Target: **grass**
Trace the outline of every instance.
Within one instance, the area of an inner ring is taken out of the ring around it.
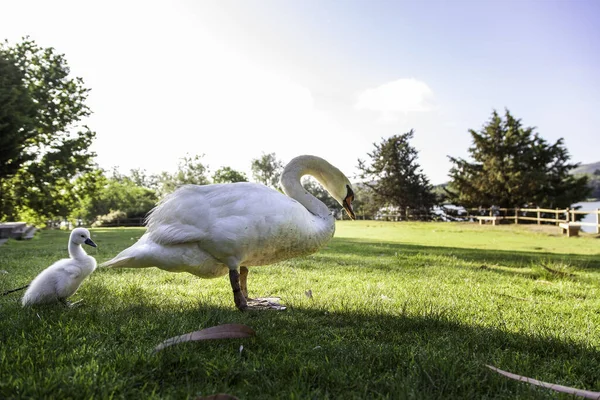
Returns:
[[[287,311],[240,312],[235,309],[227,277],[204,281],[188,274],[167,273],[154,268],[141,270],[96,270],[71,300],[85,299],[79,307],[67,309],[59,305],[24,309],[19,306],[19,293],[0,297],[0,398],[75,398],[180,399],[223,392],[245,399],[270,399],[535,398],[572,398],[504,378],[485,368],[486,364],[545,381],[600,392],[600,241],[593,235],[575,238],[560,237],[557,228],[441,223],[405,223],[359,221],[338,223],[336,237],[317,254],[250,270],[249,289],[252,295],[277,295],[288,307]],[[23,285],[50,263],[65,256],[68,232],[44,231],[30,242],[8,241],[0,250],[0,292]],[[153,354],[152,349],[165,338],[224,323],[243,323],[257,331],[255,338],[184,343]],[[88,251],[100,262],[108,259],[140,237],[144,229],[92,229],[92,236],[100,248]]]

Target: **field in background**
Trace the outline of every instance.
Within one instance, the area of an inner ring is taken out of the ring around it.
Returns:
[[[503,225],[495,227],[463,223],[402,223],[367,221],[339,222],[335,238],[317,254],[269,266],[250,268],[249,294],[280,296],[289,310],[241,313],[235,309],[227,277],[204,281],[188,274],[174,274],[155,269],[135,270],[97,270],[71,300],[85,300],[75,309],[54,306],[21,309],[18,294],[0,297],[0,398],[49,397],[183,398],[222,392],[233,394],[242,399],[304,398],[555,398],[555,393],[508,380],[485,368],[486,364],[538,379],[600,392],[600,241],[594,234],[570,239],[559,235],[557,227]],[[30,242],[10,241],[0,248],[0,291],[21,286],[54,261],[65,256],[68,232],[44,231]],[[224,323],[243,323],[257,331],[256,338],[179,344],[154,355],[151,350],[166,338]],[[143,228],[92,229],[98,249],[86,248],[101,263],[135,241],[143,232]]]

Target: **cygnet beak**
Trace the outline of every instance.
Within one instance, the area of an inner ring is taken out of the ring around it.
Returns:
[[[93,247],[97,247],[97,245],[90,239],[92,238],[87,238],[84,242],[84,243]]]

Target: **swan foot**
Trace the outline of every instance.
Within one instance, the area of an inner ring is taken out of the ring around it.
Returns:
[[[269,297],[265,298],[258,298],[252,299],[248,297],[247,302],[248,309],[259,310],[266,310],[270,309],[280,311],[286,310],[287,307],[280,304],[279,301],[281,299],[274,297]]]

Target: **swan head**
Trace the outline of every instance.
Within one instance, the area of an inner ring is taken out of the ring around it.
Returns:
[[[85,244],[89,245],[93,247],[97,247],[97,245],[91,240],[90,233],[87,229],[83,228],[75,228],[71,233],[70,237],[70,241],[75,244],[80,245]]]
[[[352,189],[351,185],[348,179],[344,175],[345,181],[343,187],[340,185],[330,193],[343,208],[351,219],[354,220],[356,217],[352,207],[352,203],[354,199],[354,193]]]
[[[351,184],[348,178],[337,168],[329,164],[328,175],[330,176],[316,176],[317,180],[319,180],[330,194],[344,209],[350,218],[354,220],[356,217],[351,203],[354,201],[354,192]]]

